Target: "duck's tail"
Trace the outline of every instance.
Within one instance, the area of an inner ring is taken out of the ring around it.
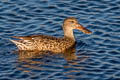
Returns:
[[[22,40],[9,40],[12,42],[17,46],[19,50],[24,50],[25,48],[25,44],[20,41]]]
[[[29,41],[25,40],[9,40],[12,42],[17,46],[19,50],[29,50],[33,49],[32,47],[31,49],[32,45]]]

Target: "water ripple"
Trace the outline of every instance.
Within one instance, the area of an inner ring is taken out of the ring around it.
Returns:
[[[120,9],[119,4],[120,6],[120,1],[118,0],[70,0],[72,1],[66,0],[62,1],[54,0],[1,0],[0,3],[0,46],[0,73],[0,79],[2,80],[25,79],[33,80],[32,79],[40,80],[38,79],[69,79],[92,80],[119,80],[120,78],[120,59],[119,61],[120,55],[120,23],[120,17],[119,19],[120,13]],[[62,26],[61,28],[64,19],[69,16],[73,16],[77,18],[80,23],[85,27],[91,30],[93,33],[90,35],[83,34],[82,32],[75,30],[74,31],[77,43],[76,48],[76,52],[72,54],[53,54],[39,55],[39,56],[34,54],[30,52],[29,53],[15,54],[16,46],[11,42],[8,40],[13,36],[29,35],[36,34],[41,34],[50,35],[58,37],[62,37],[63,35]],[[26,58],[30,58],[31,59],[26,59]]]

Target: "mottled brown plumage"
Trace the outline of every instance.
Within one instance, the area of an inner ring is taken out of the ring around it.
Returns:
[[[24,36],[15,36],[12,38],[17,38],[21,40],[11,40],[12,42],[16,44],[19,50],[32,50],[45,51],[49,51],[57,53],[62,52],[71,47],[75,44],[75,41],[73,33],[73,29],[77,29],[82,31],[83,32],[87,34],[92,33],[87,29],[83,27],[83,26],[79,24],[77,20],[73,17],[70,17],[64,20],[63,28],[64,32],[64,37],[62,38],[57,38],[53,36],[41,35]]]

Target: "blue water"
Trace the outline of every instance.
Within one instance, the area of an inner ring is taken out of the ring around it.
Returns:
[[[70,80],[78,79],[81,80],[120,80],[120,0],[0,0],[0,80],[34,80],[51,79],[58,80],[56,79],[63,80],[65,79]],[[93,33],[89,35],[83,34],[82,32],[75,30],[74,31],[77,43],[76,46],[76,52],[75,52],[71,54],[48,54],[37,57],[30,52],[28,54],[23,52],[23,56],[14,52],[18,49],[17,48],[10,40],[12,36],[16,36],[38,34],[53,35],[51,36],[62,37],[63,35],[62,27],[63,20],[69,16],[73,16],[77,18],[80,23],[85,27],[92,31]],[[29,58],[30,56],[30,59],[26,59],[26,57]]]

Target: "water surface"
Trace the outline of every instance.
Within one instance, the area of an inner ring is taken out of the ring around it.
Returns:
[[[90,80],[119,80],[120,78],[120,1],[118,0],[0,0],[0,80],[27,80],[58,79],[66,79],[71,80],[69,79]],[[62,27],[63,20],[69,16],[73,16],[77,18],[80,23],[85,27],[94,32],[90,35],[83,34],[82,32],[75,30],[74,31],[77,43],[76,48],[76,52],[72,54],[52,54],[42,55],[36,58],[35,57],[32,52],[29,52],[29,54],[22,52],[23,55],[14,54],[14,50],[18,49],[17,48],[9,39],[13,36],[29,35],[36,34],[41,34],[50,35],[58,37],[62,37],[63,35]],[[31,59],[21,59],[21,57],[24,58],[28,57],[28,55],[33,58]]]

